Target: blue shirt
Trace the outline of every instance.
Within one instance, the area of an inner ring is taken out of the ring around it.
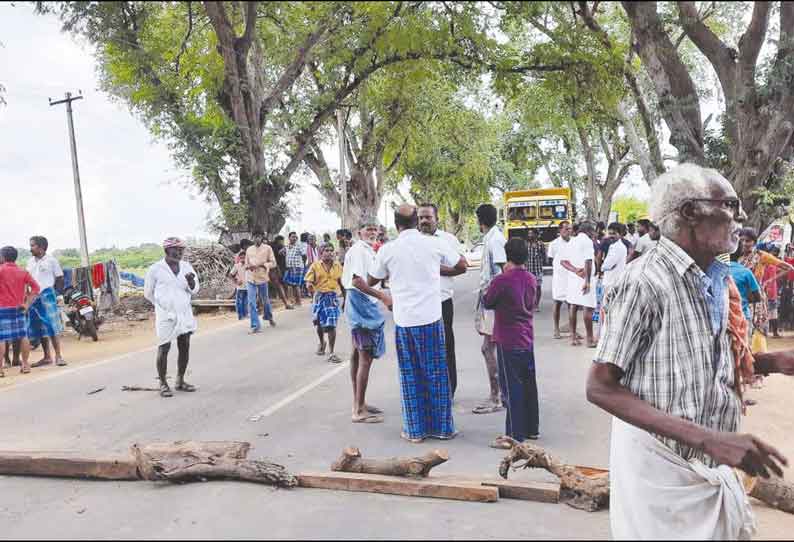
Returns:
[[[710,321],[713,333],[717,335],[722,331],[723,321],[726,315],[725,310],[726,295],[727,291],[726,280],[730,272],[729,267],[716,259],[709,267],[706,272],[700,276],[701,282],[701,288],[707,303]]]
[[[750,311],[749,296],[751,292],[760,292],[760,287],[753,273],[747,268],[737,262],[730,262],[730,273],[738,289],[742,299],[742,306],[744,315],[747,320],[751,320],[752,316]]]

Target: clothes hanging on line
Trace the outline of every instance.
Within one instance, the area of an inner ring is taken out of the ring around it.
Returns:
[[[91,268],[92,286],[95,288],[101,288],[105,280],[105,264],[101,263],[96,263]]]

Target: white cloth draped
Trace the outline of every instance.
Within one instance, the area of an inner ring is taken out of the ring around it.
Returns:
[[[196,273],[188,262],[180,261],[179,273],[175,274],[163,259],[151,266],[145,277],[144,296],[155,306],[156,328],[159,345],[170,343],[177,337],[186,333],[193,332],[197,329],[197,323],[193,313],[191,302],[192,295],[196,294],[200,287],[198,277],[195,278],[195,287],[191,290],[185,277],[188,273]]]
[[[741,481],[735,470],[723,465],[711,469],[698,461],[688,462],[676,454],[667,446],[647,432],[628,424],[617,418],[613,418],[611,441],[610,474],[610,520],[613,538],[617,540],[726,540],[748,540],[755,532],[755,520]]]

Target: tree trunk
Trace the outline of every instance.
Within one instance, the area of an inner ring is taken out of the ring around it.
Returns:
[[[444,450],[433,450],[423,456],[415,457],[398,457],[383,459],[363,458],[358,448],[353,447],[344,449],[341,456],[331,465],[331,470],[340,472],[361,473],[420,478],[426,478],[434,467],[446,462],[449,458],[448,452]]]

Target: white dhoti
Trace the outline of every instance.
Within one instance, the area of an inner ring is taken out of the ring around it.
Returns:
[[[147,273],[145,281],[144,296],[155,306],[155,324],[158,341],[158,345],[168,344],[179,336],[196,331],[197,323],[193,313],[191,301],[193,295],[199,291],[198,277],[195,278],[194,288],[190,289],[185,275],[196,272],[188,262],[181,261],[179,273],[175,274],[164,260],[153,264]]]
[[[740,479],[734,470],[724,465],[712,468],[698,461],[689,462],[680,457],[667,446],[647,432],[613,418],[611,441],[610,474],[610,520],[613,539],[662,540],[666,539],[701,540],[749,539],[755,532],[754,516]]]
[[[591,279],[590,288],[587,294],[583,294],[582,290],[585,284],[585,280],[573,273],[569,272],[566,278],[566,301],[571,305],[575,305],[590,308],[596,308],[596,282],[595,278]]]
[[[571,273],[563,268],[559,270],[555,269],[553,270],[552,281],[552,298],[556,301],[566,301],[567,293],[567,275]]]

